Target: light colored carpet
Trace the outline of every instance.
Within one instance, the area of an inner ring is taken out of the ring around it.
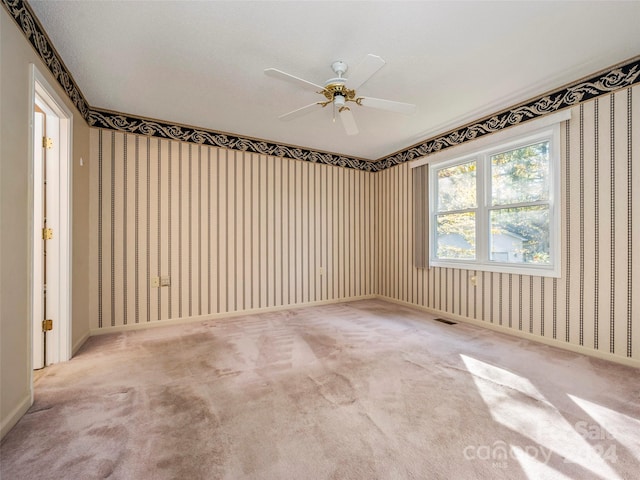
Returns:
[[[209,321],[201,323],[92,337],[72,361],[48,368],[36,387],[36,403],[1,443],[1,479],[339,479],[594,478],[633,479],[640,473],[640,371],[465,325],[443,325],[424,313],[377,300],[371,300]]]

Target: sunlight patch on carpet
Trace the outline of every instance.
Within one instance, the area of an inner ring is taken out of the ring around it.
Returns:
[[[624,445],[635,458],[640,459],[640,421],[619,412],[574,396],[569,394],[568,396],[592,418],[596,421],[598,425],[585,422],[578,425],[579,432],[586,438],[596,441],[601,441],[614,440]]]
[[[510,449],[520,448],[522,452],[532,458],[547,461],[554,455],[559,455],[564,463],[574,463],[591,472],[608,479],[617,479],[621,478],[586,440],[574,428],[555,407],[536,388],[529,380],[506,370],[462,354],[460,355],[492,417],[495,421],[529,439],[532,443],[523,441],[523,445],[510,445]],[[520,464],[525,470],[526,464]]]
[[[514,456],[520,464],[528,479],[533,480],[570,480],[572,479],[545,463],[543,459],[538,459],[519,447],[515,446],[511,450]]]

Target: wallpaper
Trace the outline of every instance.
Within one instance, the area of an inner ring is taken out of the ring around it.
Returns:
[[[556,279],[522,275],[479,272],[449,268],[417,269],[413,267],[413,188],[410,168],[405,163],[374,175],[374,190],[379,192],[379,236],[380,274],[377,294],[390,298],[429,308],[445,316],[467,318],[530,334],[627,358],[640,359],[640,257],[633,249],[640,243],[640,128],[640,87],[636,86],[605,95],[573,107],[572,120],[562,123],[562,276]],[[472,287],[470,278],[477,276],[477,287]]]
[[[376,295],[427,308],[444,316],[490,323],[498,327],[635,360],[640,359],[640,277],[640,255],[633,255],[633,245],[640,243],[639,194],[640,185],[639,150],[640,87],[635,86],[573,106],[572,119],[562,124],[562,276],[557,278],[469,271],[449,268],[416,269],[413,265],[413,183],[407,162],[376,173],[100,129],[91,129],[91,204],[93,223],[92,266],[92,329],[276,307]],[[170,276],[170,286],[157,288],[150,285],[154,276]],[[471,276],[477,276],[477,287],[471,286]]]
[[[375,198],[367,172],[257,154],[93,128],[91,133],[92,301],[91,329],[95,329],[315,302],[372,295],[376,276],[374,252]],[[170,286],[154,287],[152,282],[155,276],[170,276]]]

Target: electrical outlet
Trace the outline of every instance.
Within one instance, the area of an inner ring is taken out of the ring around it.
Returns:
[[[160,279],[160,286],[162,287],[166,287],[171,285],[170,276],[161,276]]]
[[[470,282],[473,287],[476,287],[477,285],[477,277],[475,276],[471,276],[470,278]]]
[[[325,274],[325,270],[324,267],[319,267],[318,272],[319,275],[321,276]]]
[[[160,277],[156,276],[153,276],[151,280],[151,286],[152,288],[156,288],[160,287]]]

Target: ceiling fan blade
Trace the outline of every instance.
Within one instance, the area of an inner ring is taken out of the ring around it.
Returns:
[[[369,97],[362,97],[360,104],[367,107],[385,110],[395,112],[401,113],[409,115],[415,113],[416,109],[416,105],[412,104],[405,103],[381,99]]]
[[[264,70],[265,74],[271,77],[287,81],[298,84],[298,85],[317,92],[320,91],[320,92],[324,90],[324,87],[318,85],[287,73],[274,68],[268,68]]]
[[[344,107],[339,113],[342,123],[346,133],[351,136],[353,135],[357,135],[359,132],[355,119],[350,109]]]
[[[360,87],[375,74],[378,70],[384,66],[386,62],[380,57],[372,54],[368,54],[363,61],[353,69],[347,80],[347,86],[351,89],[356,90]]]
[[[309,113],[319,104],[316,102],[282,115],[277,118],[284,120],[291,120],[299,117]]]

